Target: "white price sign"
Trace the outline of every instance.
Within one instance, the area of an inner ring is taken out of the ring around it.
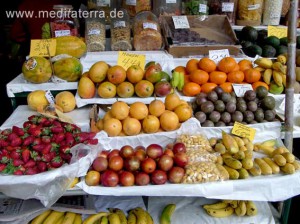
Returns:
[[[93,29],[88,31],[88,35],[100,35],[101,31],[97,29]]]
[[[174,23],[175,29],[189,29],[190,27],[189,22],[187,18],[187,16],[172,16],[172,18]]]
[[[166,0],[166,3],[169,4],[176,4],[176,1],[178,0]]]
[[[136,6],[136,0],[126,0],[126,5],[129,5]]]
[[[45,94],[45,96],[48,101],[51,105],[55,104],[55,99],[51,92],[48,90],[47,90]]]
[[[71,31],[69,30],[56,30],[55,33],[55,37],[66,36],[70,36],[71,35]]]
[[[233,12],[234,10],[234,3],[223,2],[222,5],[222,12]]]
[[[251,90],[253,90],[253,88],[251,84],[232,84],[234,91],[237,97],[243,97],[246,91]]]
[[[145,22],[147,23],[143,23],[143,29],[152,29],[157,30],[157,25],[153,23],[151,23]]]
[[[209,58],[217,63],[223,59],[223,58],[228,57],[230,56],[229,51],[228,49],[223,49],[221,50],[210,50],[209,53]]]
[[[203,4],[199,4],[199,12],[202,13],[207,13],[208,8],[207,5]]]

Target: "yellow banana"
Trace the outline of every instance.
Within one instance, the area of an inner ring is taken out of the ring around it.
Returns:
[[[174,204],[167,204],[169,205],[165,206],[161,214],[160,219],[160,224],[171,224],[171,218],[176,208],[176,205]]]
[[[108,210],[112,213],[114,213],[118,215],[120,219],[121,224],[127,224],[127,219],[125,214],[121,209],[115,208],[109,208]]]
[[[258,58],[260,59],[256,59],[254,62],[255,64],[263,68],[268,69],[272,68],[273,63],[271,59],[267,58]]]
[[[262,145],[260,144],[255,145],[257,146],[258,151],[260,151],[269,156],[271,156],[273,152],[275,149],[274,147]]]
[[[82,218],[80,214],[76,214],[74,222],[74,224],[82,224]]]
[[[271,85],[270,84],[272,77],[273,70],[271,69],[266,69],[263,74],[263,80],[267,85]]]
[[[76,214],[72,212],[67,212],[65,215],[62,223],[65,224],[73,224],[74,220],[75,220]]]
[[[247,211],[247,209],[245,201],[239,201],[238,206],[239,207],[235,208],[235,214],[238,216],[245,216]]]
[[[277,85],[281,87],[282,85],[283,87],[283,83],[282,74],[281,73],[275,70],[273,70],[273,74],[272,75],[274,80]]]
[[[260,176],[262,172],[260,167],[257,163],[253,162],[253,166],[250,170],[249,168],[249,172],[250,172],[252,176]]]
[[[239,151],[239,147],[236,141],[231,135],[226,133],[227,132],[222,131],[222,141],[224,145],[228,151],[229,153],[233,154],[238,152]]]
[[[73,188],[79,181],[79,178],[77,177],[75,177],[71,184],[70,183],[69,189]]]
[[[59,224],[63,224],[64,216],[62,216],[54,223]]]
[[[57,223],[57,222],[60,218],[64,216],[64,212],[54,211],[52,211],[43,223],[44,224],[50,224]]]
[[[179,80],[177,88],[179,91],[182,91],[185,83],[184,80],[184,74],[180,72],[179,75]]]
[[[108,215],[108,220],[110,224],[121,224],[121,221],[118,214],[114,213],[112,213]]]
[[[136,224],[137,220],[137,219],[135,215],[135,214],[132,213],[134,212],[130,211],[127,217],[127,224]]]
[[[280,172],[280,168],[272,159],[268,157],[264,157],[263,160],[270,166],[272,170],[272,174],[278,174]]]
[[[31,221],[31,224],[42,224],[47,217],[52,211],[53,210],[47,210],[45,211],[36,217]]]
[[[245,143],[244,142],[240,137],[236,136],[232,136],[235,140],[237,143],[239,147],[245,146]]]
[[[208,208],[215,209],[222,209],[227,207],[228,205],[229,204],[223,201],[221,201],[213,204],[209,204],[203,205],[204,210],[205,209],[210,209]]]
[[[274,147],[276,145],[277,141],[276,139],[270,139],[272,140],[268,140],[261,143],[260,145]]]
[[[230,204],[233,200],[223,200],[224,203]]]
[[[259,66],[258,66],[254,68],[260,72],[264,72],[265,70],[266,69]]]
[[[93,223],[101,219],[101,217],[106,216],[107,216],[110,214],[106,212],[99,212],[99,213],[91,215],[86,219],[84,220],[83,224],[95,224]]]
[[[282,75],[282,82],[284,87],[286,87],[286,82],[287,76],[286,75]]]
[[[154,224],[153,218],[152,218],[151,214],[147,211],[145,211],[147,222],[147,224]]]
[[[270,175],[272,174],[272,170],[270,166],[262,159],[260,158],[255,158],[254,160],[260,168],[261,169],[261,173],[264,175]]]
[[[254,202],[252,201],[248,201],[246,202],[246,206],[247,212],[245,213],[249,216],[254,216],[256,215],[258,211],[256,206]]]
[[[233,208],[229,206],[228,207],[221,209],[206,209],[206,211],[210,216],[218,218],[222,218],[227,217],[232,215],[234,211],[234,208]]]
[[[100,224],[108,224],[109,222],[108,217],[107,216],[103,216],[100,220]]]
[[[135,214],[135,215],[137,219],[136,223],[139,224],[147,224],[147,220],[146,215],[144,209],[143,209],[139,207],[136,208],[132,210],[133,214]]]
[[[287,60],[287,59],[284,55],[280,54],[282,55],[277,56],[277,61],[284,65],[286,64]]]
[[[272,69],[279,72],[280,72],[284,74],[286,73],[286,69],[285,69],[284,65],[283,65],[279,62],[275,62],[274,64],[273,62]]]
[[[237,200],[233,200],[233,201],[229,203],[230,206],[235,209],[236,208],[238,207],[238,201]]]

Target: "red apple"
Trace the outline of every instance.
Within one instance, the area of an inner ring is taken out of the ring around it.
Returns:
[[[146,150],[144,146],[138,145],[140,146],[136,146],[135,149],[135,151],[140,150],[144,150],[145,151]]]
[[[131,172],[139,170],[140,166],[140,161],[138,157],[134,156],[131,157],[126,159],[125,158],[124,165],[125,169],[129,171],[133,171]]]
[[[172,167],[170,171],[169,169],[168,176],[168,178],[169,182],[174,183],[181,183],[183,179],[185,172],[185,170],[181,167]]]
[[[146,151],[145,151],[141,149],[137,149],[135,152],[134,156],[135,154],[135,158],[136,157],[141,161],[142,161],[146,158],[147,154],[146,156]]]
[[[141,162],[141,170],[145,172],[146,173],[152,173],[156,168],[156,163],[154,159],[150,158],[147,158]]]
[[[101,172],[107,169],[108,165],[108,160],[106,158],[102,157],[98,157],[93,161],[92,168],[95,170],[99,172]]]
[[[103,150],[99,153],[98,157],[102,157],[107,158],[109,153],[110,153],[110,150]]]
[[[174,154],[172,150],[168,148],[164,150],[164,155],[168,155],[173,158],[174,156]]]
[[[167,95],[172,91],[172,87],[170,83],[167,81],[160,81],[156,83],[154,87],[154,93],[157,95],[155,96],[163,97]]]
[[[171,157],[168,155],[163,155],[159,158],[158,162],[158,166],[161,170],[165,171],[169,171],[173,166],[173,161],[172,157]]]
[[[135,182],[135,178],[133,174],[132,173],[127,171],[124,171],[120,173],[119,176],[119,183],[123,186],[133,186]]]
[[[113,187],[117,186],[119,182],[119,179],[118,174],[114,171],[110,170],[106,170],[101,176],[101,184],[106,187]]]
[[[155,170],[151,175],[151,182],[156,185],[161,185],[166,183],[167,179],[167,175],[165,171],[159,170]]]
[[[156,159],[162,156],[163,154],[163,149],[160,145],[156,144],[153,144],[149,145],[146,149],[146,153],[148,156],[149,157],[153,159]]]
[[[108,159],[108,160],[114,156],[119,156],[119,152],[121,152],[117,149],[114,149],[110,151],[107,157]]]
[[[130,146],[130,145],[127,145],[123,146],[120,150],[120,156],[125,159],[126,158],[128,158],[134,155],[134,151],[133,147]]]
[[[148,174],[144,172],[140,172],[136,174],[135,177],[135,184],[139,186],[144,186],[149,184],[150,182],[150,178],[149,174]]]
[[[108,166],[111,170],[116,171],[118,171],[122,169],[123,167],[124,162],[122,157],[120,156],[114,156],[110,158],[108,162]]]
[[[179,153],[177,152],[182,152],[186,153],[186,149],[185,144],[181,142],[178,142],[173,145],[173,150],[174,154]]]
[[[181,152],[175,154],[173,160],[174,158],[174,163],[178,166],[184,168],[188,163],[188,157],[185,153]]]

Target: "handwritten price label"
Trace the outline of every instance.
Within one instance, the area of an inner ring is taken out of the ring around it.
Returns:
[[[253,90],[253,88],[251,84],[232,84],[234,91],[237,97],[243,97],[246,91],[251,90]]]
[[[230,55],[228,49],[224,49],[220,50],[210,50],[209,53],[209,58],[217,63],[223,59],[223,58],[231,56]]]
[[[187,16],[172,16],[172,18],[174,23],[175,29],[189,29],[190,27],[189,22],[187,18]]]
[[[279,38],[287,37],[288,31],[286,27],[280,27],[272,26],[268,26],[268,36],[275,36]]]
[[[126,52],[120,51],[118,55],[118,60],[117,64],[121,66],[126,70],[132,65],[137,65],[144,69],[145,65],[146,57],[145,55],[135,54],[128,53]]]
[[[47,89],[45,96],[49,103],[53,105],[55,104],[55,99],[51,92],[48,90]]]
[[[244,137],[249,139],[249,140],[253,141],[256,133],[256,130],[253,128],[247,126],[238,122],[235,122],[232,130],[232,134],[236,135],[240,137]]]
[[[47,57],[49,56],[48,52],[47,47],[49,48],[50,56],[54,56],[56,52],[56,40],[54,39],[33,39],[35,40],[31,40],[30,49],[30,57],[36,56]]]

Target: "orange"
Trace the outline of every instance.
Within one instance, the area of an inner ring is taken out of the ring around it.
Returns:
[[[253,83],[259,81],[261,77],[261,75],[260,71],[256,70],[258,69],[250,68],[252,69],[248,69],[244,71],[245,77],[245,81],[248,83]]]
[[[198,69],[196,70],[194,70],[191,74],[190,72],[189,79],[189,80],[196,83],[200,85],[204,84],[208,81],[209,77],[208,73],[205,71]]]
[[[217,86],[217,84],[213,83],[207,83],[201,86],[201,92],[208,93],[215,89]]]
[[[199,61],[198,66],[199,68],[209,73],[210,72],[215,71],[217,66],[215,62],[212,60],[208,58],[203,58]]]
[[[233,71],[229,73],[227,77],[229,82],[234,83],[242,83],[244,79],[244,73],[241,71]]]
[[[189,75],[185,75],[184,78],[184,83],[186,83],[190,82],[190,80]]]
[[[223,90],[224,91],[228,93],[231,93],[233,90],[232,83],[230,82],[226,82],[220,85],[220,86]]]
[[[240,69],[238,64],[236,64],[235,68],[231,71],[239,71]]]
[[[223,72],[218,71],[214,71],[210,73],[209,77],[209,81],[212,83],[218,84],[218,85],[226,82],[227,76],[227,74]]]
[[[240,71],[244,71],[248,69],[253,68],[252,62],[246,59],[241,60],[239,63],[238,63]]]
[[[256,90],[256,88],[260,86],[264,86],[267,90],[269,90],[269,86],[264,82],[260,81],[256,82],[255,81],[252,85],[253,89]]]
[[[186,75],[187,75],[187,72],[185,67],[183,66],[178,66],[172,71],[180,72]]]
[[[187,62],[186,67],[186,69],[187,73],[191,73],[193,71],[198,69],[198,62],[200,62],[196,59],[191,59]]]
[[[232,71],[236,68],[237,63],[235,59],[231,57],[226,57],[224,58],[219,62],[217,67],[219,68],[217,69],[226,73],[228,73]]]
[[[194,96],[201,92],[201,88],[200,85],[194,82],[188,82],[190,83],[186,83],[183,88],[183,94],[186,96]]]

